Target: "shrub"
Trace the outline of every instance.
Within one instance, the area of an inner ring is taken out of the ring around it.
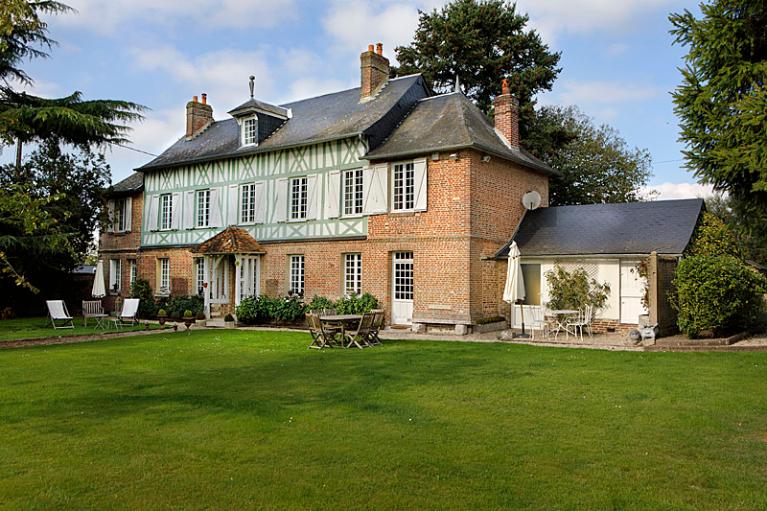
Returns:
[[[741,257],[741,253],[736,235],[721,219],[708,212],[704,212],[694,234],[693,239],[690,245],[689,255],[694,256],[700,255],[713,256],[727,255]]]
[[[203,298],[196,295],[190,296],[176,296],[164,299],[165,307],[168,311],[170,317],[176,319],[181,318],[186,310],[190,310],[193,316],[204,312],[204,302]]]
[[[157,311],[157,317],[167,317],[167,313],[165,309],[162,308]]]
[[[329,298],[315,295],[307,306],[308,310],[315,311],[325,309],[333,309],[336,307],[335,303],[331,300]]]
[[[335,308],[339,314],[361,314],[372,310],[378,308],[378,301],[371,293],[365,293],[362,295],[352,295],[340,298],[336,303]]]
[[[183,316],[184,319],[190,319],[194,317],[193,312],[190,310],[188,309],[184,311]]]
[[[272,316],[282,322],[293,323],[303,317],[306,311],[306,307],[298,296],[295,295],[288,298],[282,299],[280,305],[276,309],[276,313]]]
[[[150,319],[155,317],[157,312],[157,305],[155,302],[152,289],[148,281],[143,279],[137,279],[131,289],[131,297],[140,299],[138,311],[138,317],[146,319]]]
[[[762,293],[767,292],[767,280],[760,274],[732,255],[721,255],[715,256],[698,255],[685,258],[680,262],[674,283],[677,290],[674,305],[678,313],[677,323],[681,331],[692,338],[699,336],[703,331],[710,331],[716,335],[747,329],[753,326],[759,318],[763,305]]]
[[[235,319],[232,314],[226,314],[225,318],[224,316],[224,321],[227,322],[231,322],[235,321]]]
[[[600,284],[594,279],[589,280],[587,274],[583,268],[578,268],[573,271],[569,272],[557,264],[554,269],[547,272],[545,276],[550,290],[550,300],[546,305],[551,309],[557,310],[568,309],[582,309],[587,305],[591,305],[596,310],[603,308],[610,293],[610,286],[606,283]]]

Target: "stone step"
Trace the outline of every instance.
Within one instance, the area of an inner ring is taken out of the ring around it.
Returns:
[[[215,318],[211,318],[206,321],[205,324],[206,327],[225,328],[225,323],[223,319]]]

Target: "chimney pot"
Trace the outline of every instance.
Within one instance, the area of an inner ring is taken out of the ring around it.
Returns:
[[[199,96],[195,95],[192,98],[192,102],[197,103],[198,101],[198,97]]]
[[[369,44],[368,46],[368,50],[369,52],[373,52],[374,50],[374,46],[373,44]]]
[[[382,56],[383,54],[383,45],[380,41],[376,46],[376,52],[377,54]]]
[[[507,78],[502,79],[502,95],[506,95],[510,94],[510,91],[509,82]]]
[[[207,95],[206,93],[202,93],[201,96],[202,100],[202,104],[207,104]]]

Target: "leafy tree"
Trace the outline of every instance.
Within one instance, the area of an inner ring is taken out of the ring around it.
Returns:
[[[538,138],[533,140],[532,152],[562,174],[550,180],[550,205],[584,204],[637,201],[639,189],[646,184],[651,174],[650,168],[651,158],[647,150],[636,148],[631,149],[616,130],[606,125],[595,126],[591,119],[574,107],[544,107],[537,114]]]
[[[687,146],[685,153],[687,165],[701,182],[711,184],[718,190],[727,192],[738,215],[745,221],[744,228],[758,230],[767,224],[767,102],[767,7],[767,0],[712,0],[700,5],[702,17],[696,18],[688,9],[670,16],[676,43],[687,47],[686,64],[682,71],[682,82],[673,94],[676,115],[680,118],[681,139]]]
[[[493,97],[500,92],[501,78],[510,78],[511,93],[519,100],[522,135],[526,136],[526,127],[533,116],[533,98],[535,94],[550,89],[560,70],[557,66],[561,55],[550,51],[537,32],[527,28],[528,16],[519,14],[515,4],[509,4],[502,0],[454,0],[439,11],[419,12],[419,23],[412,44],[395,48],[400,67],[392,70],[394,74],[403,75],[421,72],[436,91],[445,92],[454,89],[457,76],[462,91],[486,113],[490,113]]]
[[[596,310],[602,309],[607,302],[610,292],[610,285],[606,282],[601,284],[594,279],[589,279],[588,275],[582,267],[577,268],[571,272],[556,264],[554,269],[546,272],[545,276],[550,290],[550,301],[545,305],[552,310],[573,309],[583,309],[589,304]]]
[[[767,222],[756,222],[743,213],[742,209],[738,208],[731,196],[718,194],[706,199],[706,206],[708,211],[723,222],[735,238],[738,249],[738,255],[767,265]]]
[[[731,228],[721,219],[715,215],[709,212],[704,212],[695,233],[693,240],[689,248],[689,255],[694,256],[698,255],[717,256],[727,255],[742,258],[742,253],[739,240]]]

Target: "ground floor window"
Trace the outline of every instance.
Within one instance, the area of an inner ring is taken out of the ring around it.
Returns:
[[[110,292],[115,293],[119,293],[121,289],[121,260],[117,259],[110,259],[109,288]]]
[[[129,284],[132,289],[137,279],[137,261],[134,259],[129,259]]]
[[[394,300],[413,300],[413,256],[412,252],[394,252]]]
[[[158,284],[158,294],[165,295],[170,294],[170,263],[168,258],[158,258],[158,271],[159,275]]]
[[[530,305],[541,305],[541,264],[521,264],[521,272],[524,280],[525,292],[525,298],[524,303]]]
[[[358,253],[344,254],[344,275],[343,290],[346,295],[361,295],[362,261],[362,256]]]
[[[203,295],[205,278],[205,262],[204,258],[195,258],[195,272],[194,289],[197,295],[201,296]]]
[[[303,294],[304,290],[304,255],[291,255],[289,259],[290,263],[289,268],[289,291],[295,294]]]

